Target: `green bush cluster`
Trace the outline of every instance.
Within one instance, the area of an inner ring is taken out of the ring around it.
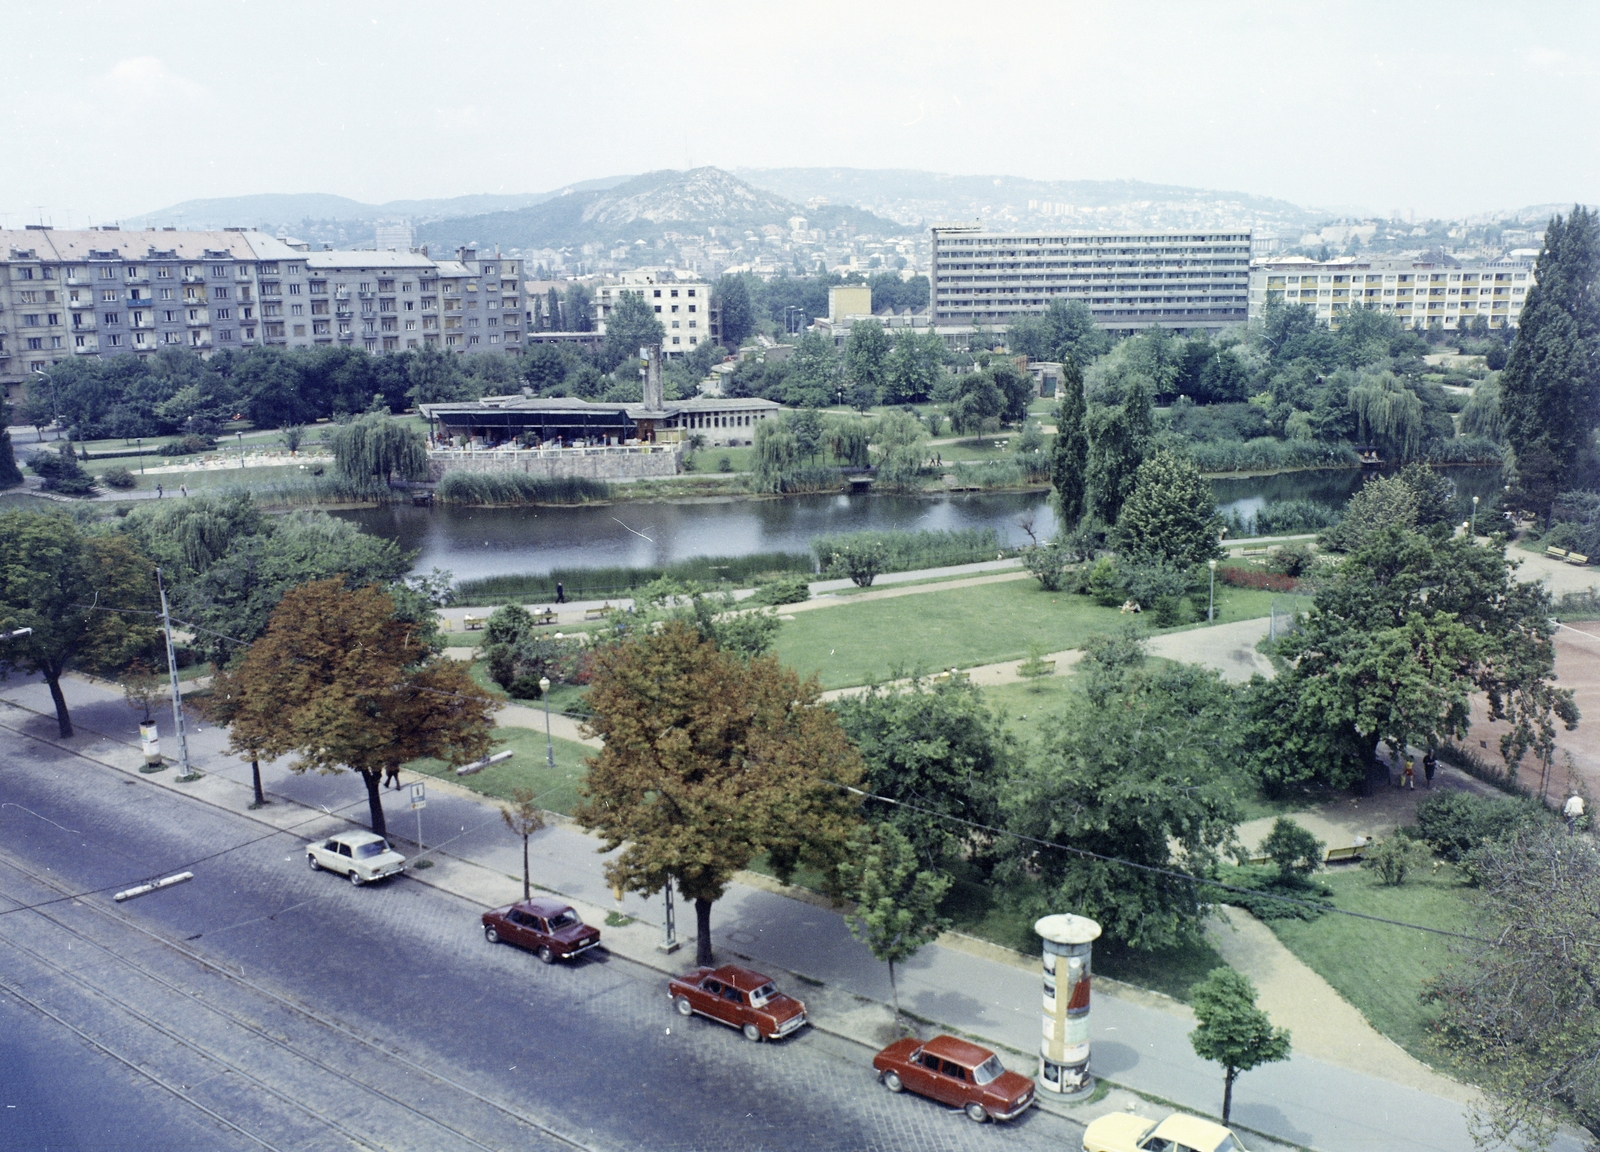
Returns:
[[[137,480],[133,473],[125,467],[117,466],[106,470],[101,476],[101,481],[109,487],[119,490],[129,490],[136,486]]]
[[[796,575],[803,579],[813,573],[813,562],[807,554],[778,552],[731,557],[699,557],[665,566],[639,567],[609,567],[558,569],[542,574],[513,574],[459,582],[456,588],[457,602],[480,605],[503,603],[548,603],[554,600],[557,582],[561,584],[568,600],[591,599],[626,595],[664,578],[682,583],[729,587],[750,586],[773,576]]]
[[[975,529],[867,532],[818,536],[812,545],[821,571],[830,571],[837,557],[845,550],[869,541],[881,546],[882,556],[877,572],[894,572],[970,563],[999,558],[1004,552],[997,533],[993,528]]]
[[[1248,441],[1227,441],[1189,444],[1185,449],[1190,457],[1201,470],[1207,473],[1280,469],[1340,467],[1360,465],[1359,456],[1350,444],[1302,440],[1280,440],[1270,437],[1259,437]]]
[[[775,606],[803,602],[810,598],[809,583],[806,575],[794,575],[779,578],[758,586],[754,597],[756,603],[767,606]]]
[[[1538,801],[1505,797],[1487,797],[1468,792],[1451,790],[1432,795],[1417,806],[1417,834],[1437,855],[1451,862],[1461,862],[1475,849],[1491,841],[1502,839],[1523,826],[1551,818]]]

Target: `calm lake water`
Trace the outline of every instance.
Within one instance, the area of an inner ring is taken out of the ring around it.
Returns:
[[[626,502],[602,506],[474,509],[440,506],[431,509],[400,505],[336,513],[416,554],[415,571],[446,568],[459,580],[514,573],[543,573],[559,567],[652,566],[699,556],[726,556],[775,551],[808,552],[814,536],[849,531],[993,528],[1008,546],[1028,542],[1021,521],[1032,516],[1034,532],[1044,539],[1056,526],[1045,493],[977,493],[937,496],[841,495],[665,502]],[[1341,506],[1363,481],[1364,471],[1349,468],[1214,482],[1221,510],[1247,515],[1268,501],[1307,498]],[[1486,498],[1501,484],[1497,468],[1444,468],[1456,485],[1464,519],[1473,494]]]

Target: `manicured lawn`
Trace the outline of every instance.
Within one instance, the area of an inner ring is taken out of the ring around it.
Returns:
[[[134,489],[122,491],[154,491],[158,482],[167,494],[176,495],[181,487],[186,487],[190,492],[207,491],[238,487],[256,487],[267,484],[297,481],[311,476],[311,469],[295,465],[242,468],[206,468],[196,467],[177,472],[149,473],[141,474],[139,468],[140,458],[89,461],[84,468],[98,477],[113,467],[126,467],[132,474],[136,482]],[[148,457],[143,459],[147,468],[166,463],[158,458]],[[119,492],[102,484],[100,491],[115,495]],[[324,464],[325,474],[332,474],[332,466]]]
[[[774,651],[803,676],[816,671],[826,688],[842,687],[886,679],[920,668],[927,672],[1024,658],[1031,642],[1051,652],[1079,647],[1088,636],[1115,630],[1130,618],[1117,609],[1100,607],[1085,596],[1044,592],[1030,579],[858,603],[800,613],[781,628]],[[1219,598],[1219,621],[1255,618],[1267,614],[1271,594],[1231,588]]]
[[[1429,1026],[1435,1011],[1418,1002],[1425,983],[1450,963],[1470,963],[1470,957],[1456,952],[1455,945],[1471,947],[1464,941],[1340,915],[1326,915],[1314,921],[1280,920],[1269,923],[1287,947],[1322,976],[1378,1030],[1424,1061],[1437,1066],[1449,1060],[1429,1043]],[[1352,868],[1321,875],[1317,878],[1335,891],[1337,907],[1450,931],[1472,932],[1470,892],[1454,867],[1442,863],[1435,874],[1426,872],[1398,887],[1381,886],[1371,873]]]
[[[596,751],[578,743],[557,738],[552,740],[555,756],[555,769],[547,767],[546,741],[544,733],[517,727],[506,727],[498,730],[493,752],[511,749],[515,754],[510,760],[491,766],[476,774],[458,778],[453,769],[441,761],[429,759],[414,761],[405,766],[408,770],[439,778],[454,780],[482,794],[496,799],[509,800],[516,788],[533,788],[539,807],[569,815],[579,800],[577,788],[585,773],[583,759]]]

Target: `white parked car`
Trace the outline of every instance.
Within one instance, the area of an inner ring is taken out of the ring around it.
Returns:
[[[406,858],[391,848],[383,837],[371,832],[356,831],[338,834],[324,841],[308,844],[306,851],[308,863],[312,871],[326,870],[344,875],[356,886],[404,871]]]

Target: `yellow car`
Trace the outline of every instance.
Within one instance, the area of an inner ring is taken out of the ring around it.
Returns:
[[[1082,1144],[1084,1152],[1248,1152],[1230,1129],[1209,1121],[1176,1113],[1158,1123],[1131,1113],[1122,1112],[1105,1115],[1090,1123],[1084,1133]]]

